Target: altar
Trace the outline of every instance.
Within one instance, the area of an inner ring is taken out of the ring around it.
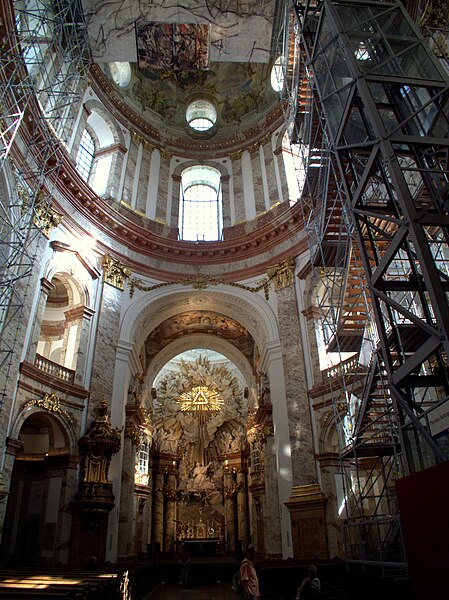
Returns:
[[[199,557],[215,557],[220,555],[221,543],[218,538],[192,538],[187,540],[178,541],[178,546],[181,545],[189,552],[192,558]]]

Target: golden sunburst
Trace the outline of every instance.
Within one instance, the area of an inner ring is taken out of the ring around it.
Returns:
[[[181,410],[185,412],[206,411],[219,411],[224,402],[217,391],[209,388],[206,386],[196,386],[189,391],[181,394],[177,401],[181,406]]]

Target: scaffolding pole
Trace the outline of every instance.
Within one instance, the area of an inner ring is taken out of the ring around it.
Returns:
[[[379,572],[406,567],[394,483],[397,478],[449,458],[448,430],[437,421],[448,402],[448,233],[448,132],[446,112],[448,87],[445,65],[430,56],[421,35],[401,5],[394,3],[314,0],[290,3],[286,10],[283,41],[285,118],[293,149],[298,155],[303,215],[309,241],[312,275],[320,291],[318,301],[327,353],[339,359],[339,377],[330,378],[336,428],[339,437],[340,461],[346,503],[344,537],[348,565],[359,570]]]
[[[80,0],[11,0],[1,4],[0,33],[2,41],[0,56],[0,187],[3,192],[0,202],[0,338],[1,407],[5,399],[13,396],[12,366],[17,367],[20,360],[19,332],[27,318],[26,309],[30,307],[30,282],[37,257],[42,250],[39,242],[51,211],[52,197],[60,172],[67,142],[73,128],[79,103],[86,86],[90,55]]]

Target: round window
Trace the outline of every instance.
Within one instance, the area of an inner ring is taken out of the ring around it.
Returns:
[[[186,111],[186,119],[190,127],[199,132],[206,131],[212,128],[216,122],[217,118],[217,112],[215,106],[209,101],[202,99],[197,99],[189,104]]]

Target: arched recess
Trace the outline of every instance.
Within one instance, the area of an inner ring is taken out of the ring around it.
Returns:
[[[31,406],[26,407],[21,412],[13,425],[11,435],[8,439],[9,453],[15,455],[6,510],[5,525],[2,538],[1,549],[2,561],[7,563],[34,564],[48,564],[48,561],[66,563],[68,559],[71,514],[70,507],[77,467],[76,454],[76,441],[70,417],[63,410],[59,412],[40,410],[31,400]]]
[[[84,310],[88,303],[85,291],[79,281],[63,270],[54,274],[51,279],[51,288],[48,294],[37,345],[37,355],[54,363],[61,365],[67,369],[75,372],[83,318]]]
[[[157,355],[150,365],[146,375],[147,381],[152,381],[164,365],[177,355],[192,349],[201,348],[212,350],[221,354],[234,364],[244,377],[247,386],[250,390],[255,384],[254,376],[250,365],[247,359],[240,350],[230,343],[217,337],[205,334],[192,334],[192,335],[180,337],[177,341],[168,345],[162,350]]]
[[[276,519],[280,519],[280,535],[282,548],[278,549],[285,558],[292,555],[290,518],[285,505],[291,492],[292,478],[291,451],[282,355],[277,320],[272,308],[262,295],[234,286],[222,284],[204,290],[173,283],[173,286],[155,287],[153,291],[137,294],[123,314],[115,370],[111,415],[112,425],[125,426],[125,408],[128,398],[128,389],[133,377],[137,379],[144,369],[145,342],[154,330],[167,320],[190,311],[207,311],[225,316],[241,324],[251,335],[258,350],[259,361],[255,369],[264,371],[272,384],[272,395],[274,434],[273,451],[277,480],[278,511]],[[112,459],[110,474],[114,481],[114,494],[117,499],[121,497],[121,476],[123,456]],[[116,516],[111,514],[110,531],[114,536],[112,519]],[[165,349],[167,359],[171,351]],[[193,340],[184,342],[190,345]],[[110,558],[115,558],[112,552]]]

